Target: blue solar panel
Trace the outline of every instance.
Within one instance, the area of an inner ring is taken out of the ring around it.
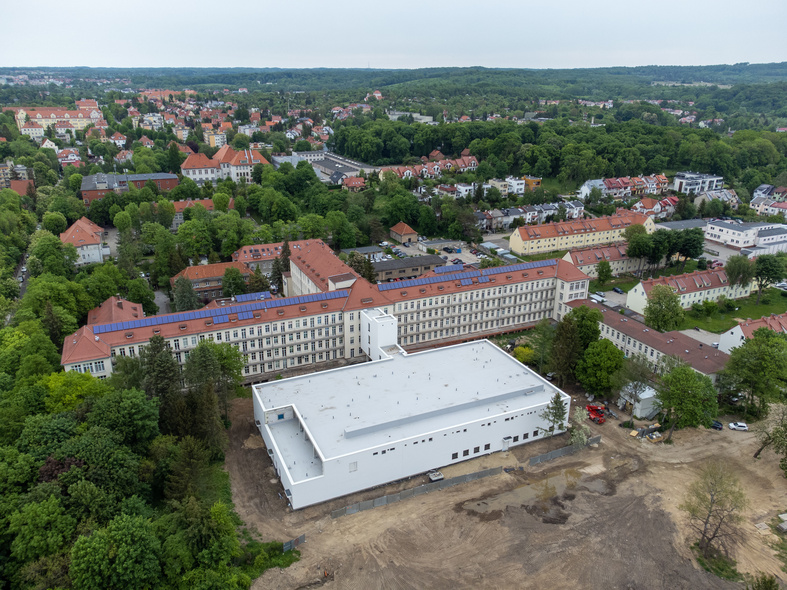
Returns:
[[[445,273],[458,271],[463,269],[465,265],[449,264],[449,265],[438,267],[434,269],[434,272],[438,274],[443,274]]]
[[[345,298],[350,294],[345,289],[331,292],[316,294],[305,297],[295,297],[279,299],[270,299],[270,294],[263,300],[256,300],[250,303],[239,306],[228,305],[223,308],[204,309],[199,311],[181,312],[126,322],[120,322],[98,325],[92,327],[94,334],[99,334],[123,330],[166,324],[177,323],[193,319],[214,318],[214,323],[229,322],[227,314],[230,310],[234,313],[245,314],[242,319],[253,319],[253,311],[269,309],[291,305],[298,305],[308,302]]]
[[[462,286],[469,286],[473,284],[472,279],[462,279],[460,283],[461,283]]]
[[[481,271],[485,276],[503,274],[511,272],[525,271],[550,266],[554,266],[558,263],[556,259],[551,259],[547,260],[539,261],[491,268]]]
[[[483,276],[479,278],[479,283],[485,283],[490,282],[490,281],[489,277]]]

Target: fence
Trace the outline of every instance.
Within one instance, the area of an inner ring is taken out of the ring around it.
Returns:
[[[283,552],[289,551],[297,547],[301,544],[305,542],[305,535],[302,535],[294,539],[283,543]]]
[[[377,507],[391,504],[433,491],[437,491],[443,489],[464,483],[500,474],[503,468],[499,466],[494,468],[426,484],[396,493],[376,498],[355,503],[331,512],[331,517],[335,519],[344,516],[371,509]]]
[[[562,448],[554,450],[544,454],[532,457],[529,460],[529,465],[532,466],[564,456],[572,454],[584,447],[567,446]],[[601,443],[601,435],[588,439],[586,446]]]

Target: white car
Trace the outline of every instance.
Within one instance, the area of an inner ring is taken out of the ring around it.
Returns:
[[[732,422],[734,423],[729,423],[729,428],[732,430],[744,431],[748,431],[749,430],[747,424],[742,422]]]

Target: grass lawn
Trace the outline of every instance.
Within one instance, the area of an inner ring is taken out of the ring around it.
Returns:
[[[686,312],[686,317],[678,329],[689,329],[697,326],[712,333],[722,333],[737,325],[736,318],[743,319],[758,319],[769,314],[781,314],[787,312],[787,297],[781,296],[781,291],[772,287],[764,292],[760,305],[756,305],[757,297],[756,293],[748,298],[737,300],[738,311],[720,312],[710,317],[696,317],[690,311]]]
[[[654,273],[652,278],[656,278],[664,276],[674,276],[674,275],[691,273],[697,270],[697,261],[692,259],[688,261],[685,267],[681,272],[680,268],[680,264],[662,269],[660,269]]]
[[[518,258],[523,261],[528,262],[538,261],[552,259],[562,259],[566,255],[568,251],[564,250],[562,251],[554,251],[535,254],[525,256],[515,255]]]

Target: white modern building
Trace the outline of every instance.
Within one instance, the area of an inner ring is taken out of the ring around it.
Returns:
[[[692,172],[687,171],[685,172],[679,172],[675,175],[672,188],[677,192],[686,194],[691,193],[698,195],[705,192],[723,189],[724,179],[720,176]]]
[[[408,354],[396,344],[396,318],[376,310],[361,312],[362,342],[372,362],[256,385],[253,396],[255,420],[291,507],[297,509],[542,438],[549,424],[539,416],[557,391],[569,411],[570,397],[486,340]],[[566,425],[560,425],[555,432],[564,432]]]

